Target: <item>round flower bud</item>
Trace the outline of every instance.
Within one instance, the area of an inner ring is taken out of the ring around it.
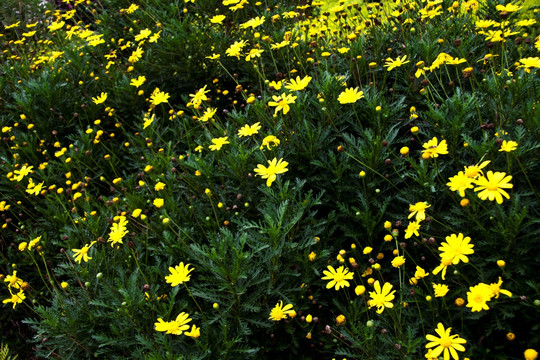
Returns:
[[[341,325],[345,323],[346,319],[347,318],[343,315],[341,314],[339,315],[338,315],[336,319],[337,325]]]
[[[61,285],[62,289],[66,289],[69,285],[68,283],[64,281],[64,282],[61,283]]]
[[[370,328],[374,326],[375,325],[374,322],[375,321],[369,320],[366,322],[366,326]]]
[[[409,152],[409,148],[407,147],[403,147],[400,149],[400,153],[402,156],[406,156]]]
[[[214,303],[213,305],[213,309],[215,310],[219,310],[219,304],[218,303]]]
[[[498,259],[497,264],[500,268],[504,268],[506,265],[505,261],[503,260],[499,260]]]
[[[470,203],[470,201],[466,198],[465,198],[460,201],[460,205],[463,207],[467,207]]]

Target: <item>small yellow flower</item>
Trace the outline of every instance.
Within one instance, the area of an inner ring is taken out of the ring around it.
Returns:
[[[93,97],[92,99],[95,104],[100,104],[104,102],[107,98],[108,94],[104,92],[101,92],[100,96],[96,97]]]
[[[499,150],[500,152],[504,151],[505,152],[510,152],[516,150],[518,143],[514,141],[508,141],[504,140]]]
[[[160,198],[157,198],[153,200],[154,207],[155,205],[157,208],[161,208],[164,204],[164,199]]]

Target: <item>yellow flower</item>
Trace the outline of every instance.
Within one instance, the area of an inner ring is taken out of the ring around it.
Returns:
[[[409,222],[409,223],[405,231],[405,239],[411,238],[413,235],[420,236],[418,230],[420,229],[420,225],[418,221],[414,221],[416,222]]]
[[[243,48],[243,47],[247,45],[247,41],[243,40],[241,41],[236,41],[227,49],[226,50],[226,55],[229,56],[239,57]]]
[[[26,297],[22,289],[17,294],[13,294],[10,289],[10,291],[11,297],[3,300],[3,303],[13,303],[13,309],[15,309],[16,305],[22,302]]]
[[[484,174],[483,173],[482,169],[487,166],[490,162],[489,160],[485,161],[480,164],[471,165],[463,168],[465,169],[464,175],[469,178],[474,179],[475,179],[479,176]]]
[[[442,271],[441,277],[443,281],[444,279],[445,281],[445,277],[448,266],[449,266],[452,264],[452,260],[454,260],[450,257],[443,257],[441,260],[441,264],[434,269],[433,271],[433,275],[437,275],[438,273]]]
[[[506,173],[502,172],[496,172],[488,171],[485,178],[483,175],[476,182],[477,187],[474,188],[474,192],[481,191],[478,195],[479,198],[483,200],[489,199],[491,201],[496,200],[497,204],[502,204],[503,200],[503,196],[508,199],[511,199],[507,192],[503,189],[513,188],[513,184],[508,183],[512,178],[512,176],[506,176]]]
[[[365,293],[366,289],[365,286],[361,285],[359,285],[355,288],[355,292],[357,296],[359,296]]]
[[[434,283],[432,284],[434,289],[435,297],[443,297],[448,293],[449,289],[447,285],[443,284],[434,284]]]
[[[479,312],[482,310],[488,310],[489,308],[487,302],[494,296],[490,286],[484,283],[480,283],[476,285],[469,288],[470,292],[467,292],[467,300],[468,302],[466,306],[471,308],[471,312]]]
[[[405,258],[402,256],[396,256],[391,262],[392,266],[398,268],[404,264],[405,262]]]
[[[386,64],[383,66],[389,68],[386,70],[390,71],[395,68],[402,66],[404,64],[409,63],[409,60],[406,60],[407,56],[408,55],[405,55],[400,58],[401,57],[397,57],[396,60],[391,59],[393,58],[387,58],[386,60]]]
[[[471,239],[470,237],[466,237],[461,233],[457,234],[452,234],[446,237],[446,242],[442,243],[438,250],[441,251],[440,257],[452,259],[452,264],[456,265],[461,261],[468,264],[469,260],[466,255],[470,255],[474,253],[473,249],[474,245],[470,243]]]
[[[442,140],[439,144],[436,136],[429,141],[428,142],[423,144],[423,146],[425,150],[422,151],[422,155],[424,159],[428,159],[434,157],[436,158],[440,155],[448,154],[446,140]]]
[[[210,92],[210,90],[206,90],[207,85],[204,86],[204,87],[200,89],[194,94],[189,94],[190,98],[190,103],[196,108],[197,108],[201,105],[203,101],[208,101],[208,96],[207,98],[206,93]]]
[[[100,96],[96,97],[93,97],[92,99],[95,104],[100,104],[104,102],[107,98],[107,93],[103,92],[101,92]]]
[[[332,266],[328,265],[328,270],[324,270],[323,272],[325,276],[321,280],[332,280],[327,284],[326,288],[329,289],[335,286],[335,290],[338,290],[343,287],[349,287],[350,285],[347,280],[352,280],[354,273],[351,272],[343,266],[340,266],[336,271]]]
[[[188,332],[184,332],[184,335],[188,336],[195,339],[199,337],[200,335],[200,328],[199,328],[194,325],[192,325],[192,327],[190,331]]]
[[[416,279],[420,279],[430,274],[428,273],[426,273],[424,269],[419,266],[416,266],[416,270],[414,276]]]
[[[267,180],[266,184],[269,188],[276,179],[278,174],[284,173],[288,171],[287,167],[288,163],[282,159],[277,160],[277,158],[275,158],[267,163],[269,164],[268,168],[261,164],[258,164],[256,169],[254,169],[255,172],[264,179],[268,179]]]
[[[460,171],[457,175],[450,178],[449,179],[450,181],[445,185],[449,186],[451,191],[458,191],[460,196],[463,197],[465,196],[465,190],[467,189],[471,189],[475,186],[473,186],[474,179],[467,176],[464,172]]]
[[[87,263],[89,259],[93,259],[92,258],[88,256],[88,252],[92,246],[97,242],[93,240],[90,244],[86,244],[80,249],[73,249],[71,250],[75,253],[74,254],[73,256],[76,262],[81,263],[81,260],[83,260]]]
[[[152,105],[156,106],[157,105],[168,102],[170,95],[167,93],[160,91],[159,88],[156,88],[150,98],[151,100]]]
[[[54,31],[61,29],[65,24],[64,20],[59,22],[52,22],[51,25],[48,26],[49,31],[53,32]]]
[[[308,86],[309,82],[313,79],[309,76],[305,76],[302,80],[298,75],[296,78],[296,80],[291,78],[290,82],[285,85],[285,88],[291,91],[299,91],[304,89]]]
[[[536,360],[538,357],[538,353],[536,350],[532,349],[526,349],[524,352],[524,356],[525,360]]]
[[[160,182],[156,183],[156,184],[154,188],[156,191],[160,191],[164,189],[166,185],[167,184],[161,183],[163,182]]]
[[[9,283],[7,284],[8,288],[12,288],[19,289],[22,284],[23,284],[23,280],[17,277],[17,271],[14,271],[12,275],[8,275],[4,278],[4,282],[5,282]]]
[[[269,135],[264,138],[260,147],[261,151],[265,145],[269,151],[270,149],[271,151],[271,145],[276,146],[277,146],[280,144],[280,140],[276,137],[272,135]]]
[[[223,15],[214,15],[210,20],[211,23],[216,24],[221,24],[226,17]]]
[[[517,148],[518,144],[517,142],[513,141],[508,141],[504,140],[499,150],[500,152],[504,151],[505,152],[509,152],[513,151]]]
[[[316,257],[316,253],[315,253],[312,251],[308,256],[309,261],[314,261],[314,260]]]
[[[393,308],[394,304],[390,302],[395,298],[394,294],[396,290],[392,290],[393,285],[389,283],[384,283],[382,289],[378,279],[374,284],[374,291],[369,293],[371,298],[368,302],[369,308],[373,307],[377,307],[376,312],[379,314],[383,312],[385,308]]]
[[[205,122],[209,122],[207,121],[212,120],[213,117],[217,111],[217,108],[214,108],[208,107],[203,114],[199,119],[200,121]]]
[[[501,293],[509,297],[512,297],[512,293],[510,291],[503,289],[501,289],[501,286],[503,282],[500,276],[499,279],[498,283],[491,283],[490,286],[492,292],[495,297],[495,298],[499,298],[499,296]]]
[[[141,86],[146,81],[146,77],[144,76],[140,76],[137,78],[131,79],[130,84],[131,86],[135,86],[137,88]]]
[[[164,199],[160,198],[157,198],[153,200],[153,205],[157,207],[157,208],[161,208],[164,204]]]
[[[428,202],[418,202],[413,205],[411,203],[409,206],[409,211],[411,211],[411,213],[408,217],[409,219],[415,215],[416,215],[416,220],[417,222],[425,220],[425,210],[431,206],[426,203]]]
[[[359,88],[352,88],[352,87],[346,89],[338,95],[338,100],[341,104],[345,104],[354,103],[363,98],[365,96],[364,95],[363,91],[359,91]]]
[[[228,137],[222,137],[218,138],[215,138],[211,140],[213,144],[214,145],[209,145],[209,149],[212,151],[216,151],[221,149],[221,147],[225,144],[229,144],[228,140],[227,142]]]
[[[286,319],[294,310],[293,311],[293,306],[292,304],[288,304],[284,306],[283,305],[283,301],[280,300],[271,311],[270,314],[269,320],[278,321],[282,319]]]
[[[170,275],[165,277],[167,283],[171,283],[171,286],[174,287],[190,280],[190,272],[194,270],[194,268],[189,268],[190,264],[186,264],[185,267],[182,261],[181,263],[174,268],[169,266]]]
[[[466,340],[461,338],[457,334],[453,335],[450,335],[451,331],[451,327],[445,329],[442,323],[438,323],[437,328],[435,331],[439,337],[438,339],[436,336],[430,334],[426,335],[426,339],[430,341],[426,346],[426,348],[433,348],[430,354],[431,358],[436,358],[442,353],[444,357],[444,360],[449,360],[451,355],[454,360],[460,360],[456,350],[464,353],[465,349],[462,344],[466,344]]]
[[[258,133],[258,129],[259,131],[261,128],[260,122],[258,122],[250,126],[250,125],[247,124],[242,127],[242,128],[238,130],[238,136],[241,137],[246,136],[250,136]]]
[[[269,101],[268,105],[276,107],[275,112],[276,116],[280,110],[282,110],[284,115],[288,113],[290,109],[289,103],[290,104],[294,104],[295,101],[297,97],[292,95],[283,93],[282,95],[278,96],[272,96],[272,97],[274,101]]]
[[[182,312],[177,317],[175,320],[169,322],[165,322],[160,318],[158,318],[158,322],[154,323],[156,331],[166,332],[167,334],[180,335],[185,331],[189,329],[189,325],[186,324],[193,320],[189,318],[189,314]]]

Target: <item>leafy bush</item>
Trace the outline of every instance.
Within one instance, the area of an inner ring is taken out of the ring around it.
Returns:
[[[540,286],[535,252],[539,231],[539,189],[533,176],[539,171],[540,79],[538,8],[489,0],[377,3],[342,2],[164,1],[72,1],[1,4],[3,18],[0,90],[2,141],[0,260],[3,307],[0,324],[5,342],[23,358],[197,359],[262,358],[437,359],[534,359],[539,337]]]

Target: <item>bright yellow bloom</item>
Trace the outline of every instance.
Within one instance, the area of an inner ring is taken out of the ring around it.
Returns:
[[[263,16],[264,17],[259,17],[253,18],[244,23],[243,22],[240,26],[241,29],[245,29],[249,27],[250,27],[253,29],[261,25],[265,22],[265,17]]]
[[[15,170],[14,173],[16,176],[12,179],[9,180],[14,180],[18,182],[19,182],[27,175],[31,173],[33,173],[33,166],[29,166],[23,165],[20,170]]]
[[[445,360],[449,360],[451,355],[454,360],[460,360],[456,350],[464,353],[465,349],[462,344],[466,344],[466,340],[461,338],[457,334],[453,335],[450,335],[451,331],[451,327],[445,329],[442,323],[438,323],[437,328],[435,331],[439,337],[438,339],[436,336],[430,334],[426,335],[426,339],[430,341],[426,346],[426,348],[434,348],[430,354],[431,357],[436,358],[442,353]]]
[[[156,191],[160,191],[164,189],[166,186],[167,185],[161,182],[157,182],[159,183],[156,183],[154,188]]]
[[[96,97],[93,97],[92,99],[95,104],[100,104],[104,102],[107,98],[107,93],[103,92],[101,92],[100,96]]]
[[[194,94],[189,94],[190,98],[190,103],[195,107],[193,108],[197,108],[203,103],[201,102],[206,101],[209,99],[206,95],[206,93],[210,92],[210,90],[206,90],[207,85],[204,86],[204,87],[200,89]]]
[[[39,236],[30,241],[28,245],[28,249],[29,251],[37,245],[40,241],[42,236]]]
[[[160,318],[158,318],[158,322],[154,323],[156,331],[166,332],[167,334],[180,335],[185,331],[189,329],[189,325],[186,324],[193,320],[189,318],[189,314],[182,312],[177,317],[175,320],[169,322],[165,322]]]
[[[432,284],[434,289],[435,297],[443,297],[448,293],[449,289],[447,285],[443,284],[434,284],[434,283]]]
[[[270,314],[269,320],[278,321],[282,319],[285,319],[294,312],[292,304],[288,304],[284,306],[283,305],[283,301],[280,300],[271,311]]]
[[[471,308],[471,312],[479,312],[482,310],[489,310],[487,303],[494,295],[489,285],[483,283],[479,283],[479,284],[469,288],[470,292],[467,292],[467,300],[468,302],[466,306]]]
[[[285,88],[291,91],[299,91],[304,89],[308,86],[309,82],[313,79],[309,76],[305,76],[302,80],[298,75],[295,79],[291,79],[285,86]]]
[[[277,146],[280,144],[280,140],[276,137],[272,135],[269,135],[264,138],[260,147],[261,151],[265,145],[269,151],[270,150],[272,146]]]
[[[487,166],[490,162],[489,160],[485,161],[480,164],[472,165],[463,168],[465,169],[464,175],[469,178],[474,179],[478,178],[478,176],[483,175],[483,173],[482,169]]]
[[[161,91],[160,90],[159,88],[156,88],[150,97],[152,105],[156,106],[157,105],[168,102],[168,100],[170,96],[169,94]]]
[[[450,181],[445,185],[449,186],[451,191],[458,191],[460,196],[463,197],[465,196],[465,190],[467,189],[471,189],[475,186],[473,186],[474,179],[466,176],[464,172],[460,171],[457,175],[450,178],[449,179]]]
[[[81,260],[84,260],[86,262],[92,258],[88,256],[88,252],[92,246],[97,242],[93,240],[90,244],[86,244],[80,249],[73,249],[71,250],[75,253],[74,254],[73,256],[76,262],[81,263]]]
[[[521,9],[521,7],[517,5],[510,3],[506,5],[498,5],[496,6],[496,10],[503,12],[514,12]]]
[[[16,305],[22,303],[23,300],[27,298],[26,297],[22,289],[17,294],[13,294],[10,289],[10,291],[11,297],[3,300],[3,303],[13,303],[13,309],[15,309]]]
[[[203,114],[199,119],[200,121],[205,122],[209,122],[207,121],[212,120],[213,117],[217,111],[217,108],[214,108],[208,107]]]
[[[195,325],[192,325],[192,327],[190,331],[188,332],[184,332],[184,335],[188,336],[195,339],[199,337],[200,335],[200,328]]]
[[[211,23],[216,24],[221,24],[226,17],[223,15],[214,15],[210,20]]]
[[[379,314],[383,312],[385,308],[393,308],[394,304],[390,302],[395,298],[394,294],[396,290],[392,290],[393,285],[389,283],[384,283],[382,289],[378,279],[374,284],[374,291],[369,293],[371,298],[368,302],[369,308],[376,306],[377,308],[376,312]]]
[[[258,164],[256,169],[254,169],[255,172],[264,179],[268,179],[267,180],[266,184],[269,188],[276,179],[278,174],[284,173],[288,171],[287,167],[288,163],[282,159],[277,160],[277,158],[275,158],[267,163],[269,164],[268,168],[261,164]]]
[[[17,277],[17,271],[14,271],[12,275],[8,275],[4,278],[4,282],[5,282],[9,283],[7,284],[8,288],[12,288],[19,289],[22,284],[23,284],[23,280]]]
[[[405,231],[405,239],[411,238],[412,236],[413,235],[420,236],[418,230],[420,229],[420,225],[418,221],[413,221],[415,222],[409,222],[409,223]]]
[[[157,198],[153,200],[153,205],[157,207],[157,208],[161,208],[164,204],[164,199],[160,198]]]
[[[111,247],[113,247],[118,243],[123,244],[122,238],[128,233],[127,227],[126,226],[128,222],[125,216],[120,216],[118,222],[112,224],[109,235],[108,242],[111,242]]]
[[[242,127],[242,128],[238,130],[238,136],[240,137],[247,136],[251,136],[258,133],[258,129],[259,131],[261,128],[260,122],[258,122],[250,126],[250,125],[247,124]]]
[[[190,272],[194,270],[194,268],[189,268],[190,264],[186,264],[185,267],[182,261],[181,263],[174,268],[169,266],[170,275],[165,277],[167,283],[171,283],[171,286],[174,287],[190,280]]]
[[[144,76],[140,76],[137,78],[131,79],[130,84],[131,86],[135,86],[137,88],[141,86],[146,81],[146,77]]]
[[[335,287],[335,290],[338,290],[343,287],[349,287],[350,285],[348,281],[353,279],[354,273],[351,272],[343,266],[340,266],[336,271],[332,266],[328,265],[328,270],[324,270],[323,272],[325,276],[321,280],[331,280],[326,287],[328,289]]]
[[[396,60],[391,59],[393,58],[387,58],[386,60],[386,64],[383,66],[389,68],[386,70],[390,71],[395,68],[402,66],[404,64],[409,63],[409,60],[406,60],[407,56],[408,55],[405,55],[400,58],[401,57],[397,57]]]
[[[424,159],[428,159],[433,157],[435,158],[439,156],[440,155],[448,154],[446,140],[442,140],[439,144],[436,136],[429,141],[428,142],[423,144],[423,146],[425,150],[422,151],[423,157]]]
[[[489,285],[492,292],[495,297],[495,298],[499,298],[499,296],[501,293],[509,297],[512,297],[512,293],[510,291],[503,289],[501,289],[501,286],[503,282],[501,277],[499,277],[499,279],[498,283],[492,283]]]
[[[510,152],[516,150],[518,143],[514,141],[508,141],[504,140],[499,150],[500,152],[504,151],[505,152]]]
[[[294,104],[295,101],[297,97],[292,95],[283,93],[282,95],[278,96],[272,96],[272,97],[274,101],[269,101],[268,105],[276,107],[275,112],[275,116],[281,110],[282,110],[284,115],[288,113],[290,109],[289,103],[290,104]]]
[[[392,266],[398,268],[404,264],[405,262],[405,258],[402,256],[396,256],[391,262]]]
[[[364,95],[363,91],[359,91],[359,88],[352,88],[352,87],[346,89],[338,95],[338,100],[340,104],[345,104],[354,103],[363,98],[365,96]]]
[[[64,20],[59,22],[52,22],[51,25],[48,26],[49,31],[53,32],[54,31],[61,29],[65,24]]]
[[[525,360],[536,360],[538,357],[538,353],[536,350],[532,349],[526,349],[524,352],[524,356]]]
[[[471,237],[466,237],[461,233],[457,234],[452,234],[446,237],[446,242],[442,243],[438,250],[441,251],[440,258],[448,258],[452,259],[452,264],[456,265],[461,261],[468,264],[469,260],[466,255],[470,255],[474,253],[473,249],[474,245],[470,243]]]
[[[496,172],[488,171],[485,178],[483,175],[476,182],[477,187],[474,188],[474,192],[481,191],[478,195],[479,198],[483,200],[489,199],[491,201],[496,200],[497,204],[502,204],[503,200],[503,196],[508,199],[510,199],[509,195],[504,189],[513,188],[513,184],[508,183],[512,178],[512,176],[506,176],[506,172]]]
[[[433,275],[437,275],[438,273],[442,271],[441,277],[443,281],[444,279],[445,281],[445,277],[448,266],[450,266],[452,263],[452,258],[450,257],[443,257],[441,260],[441,264],[434,269],[433,271]]]
[[[213,144],[214,145],[209,145],[209,149],[212,151],[216,151],[221,149],[224,144],[229,144],[228,140],[227,142],[228,137],[221,137],[219,138],[215,138],[211,140]]]
[[[243,40],[241,41],[236,41],[227,49],[226,50],[226,55],[229,56],[233,56],[238,58],[241,54],[242,49],[247,45],[247,41]]]
[[[409,211],[411,211],[411,213],[408,217],[409,219],[416,215],[416,221],[419,222],[425,220],[425,213],[426,209],[430,207],[432,205],[428,205],[427,202],[418,202],[413,205],[411,203],[409,206]]]

